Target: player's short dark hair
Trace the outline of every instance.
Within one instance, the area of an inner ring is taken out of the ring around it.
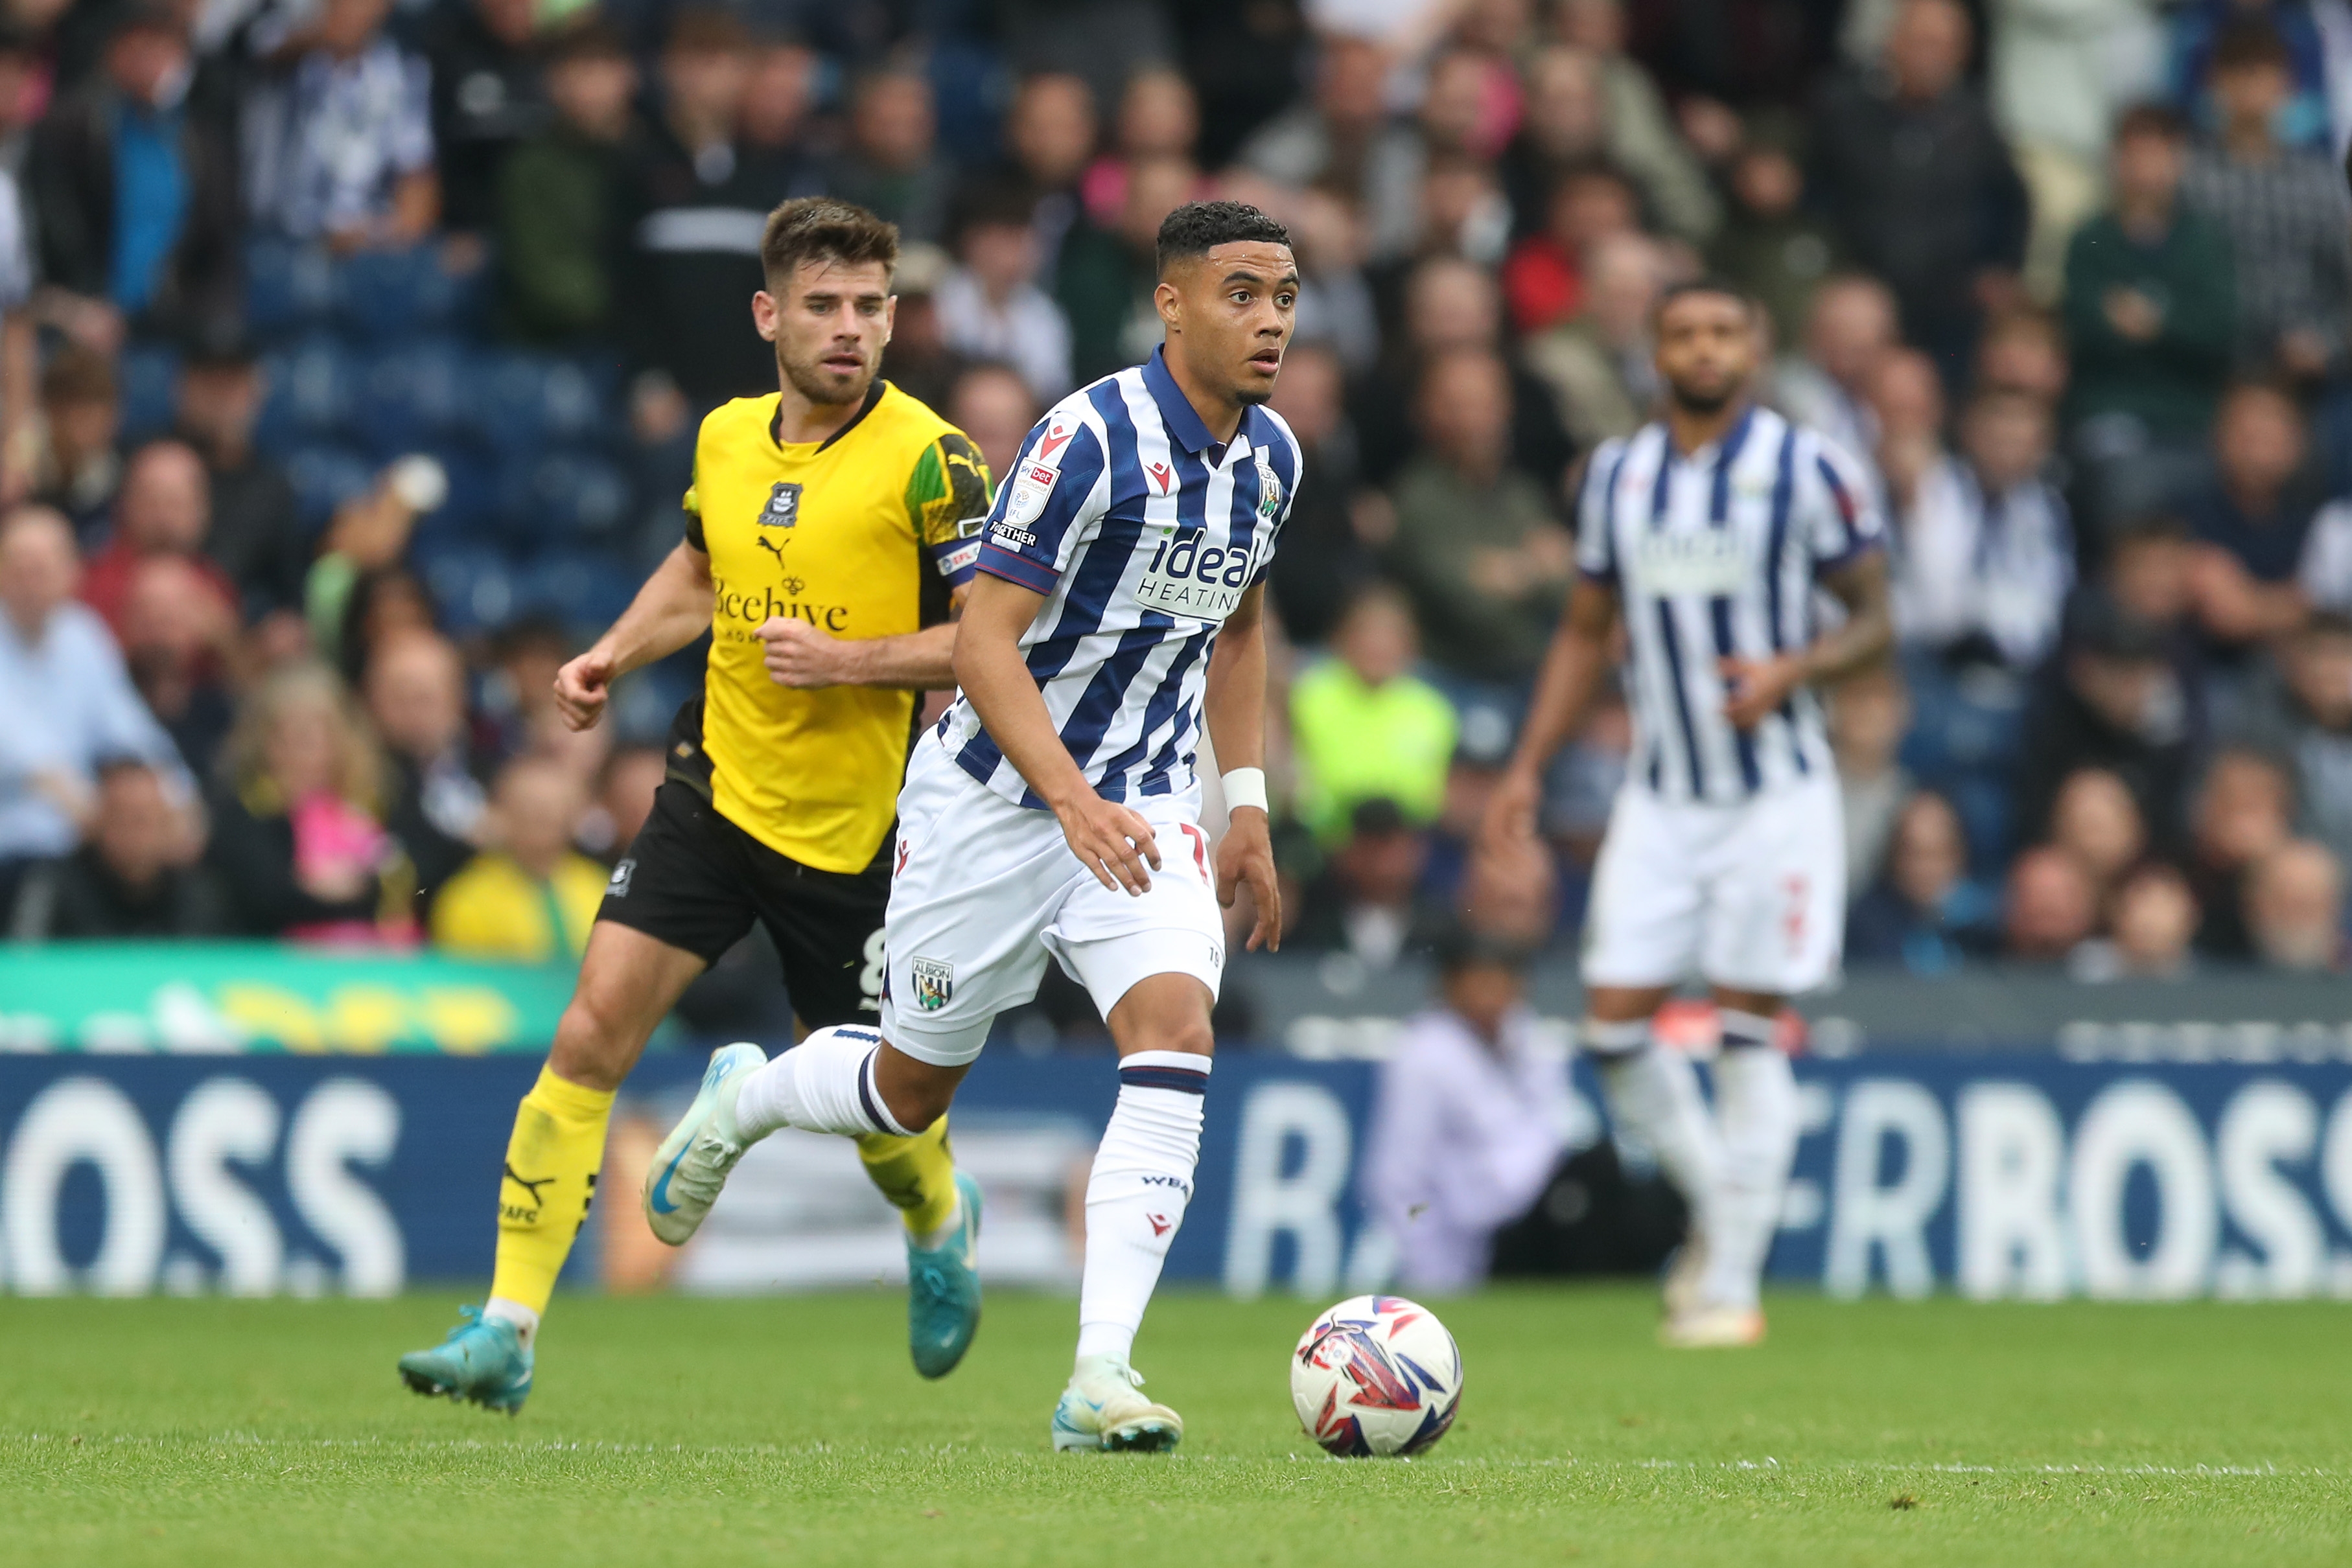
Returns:
[[[788,281],[800,263],[815,259],[854,267],[879,262],[887,273],[895,270],[898,257],[898,230],[895,225],[856,204],[830,197],[814,196],[791,199],[777,206],[767,217],[760,247],[763,273],[772,291]]]
[[[1737,303],[1752,320],[1759,314],[1760,307],[1753,295],[1738,284],[1718,275],[1707,274],[1670,282],[1662,288],[1652,311],[1653,325],[1662,321],[1666,311],[1678,300],[1694,296],[1711,296],[1727,298]]]
[[[2259,16],[2249,16],[2230,23],[2217,35],[2208,66],[2209,75],[2266,68],[2292,73],[2292,56],[2273,24]]]
[[[1234,243],[1261,243],[1290,246],[1291,241],[1286,227],[1254,205],[1229,200],[1195,201],[1175,208],[1163,221],[1157,235],[1157,267],[1162,275],[1175,260],[1202,256],[1217,246]]]
[[[2158,138],[2176,144],[2186,141],[2191,131],[2187,119],[2169,105],[2155,102],[2142,102],[2130,107],[2116,120],[2111,140],[2116,144],[2142,138]]]

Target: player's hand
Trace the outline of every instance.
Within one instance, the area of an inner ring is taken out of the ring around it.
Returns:
[[[1162,863],[1150,823],[1137,811],[1102,798],[1089,789],[1068,803],[1055,808],[1071,852],[1106,889],[1122,889],[1138,897],[1150,887],[1150,871],[1159,869]]]
[[[1501,854],[1518,851],[1536,838],[1541,794],[1541,780],[1533,770],[1514,767],[1507,768],[1496,784],[1481,822],[1478,848],[1482,853]]]
[[[1752,729],[1784,703],[1802,682],[1802,667],[1800,660],[1786,654],[1760,660],[1727,656],[1717,664],[1727,692],[1724,713],[1735,727],[1743,731]]]
[[[611,683],[616,674],[614,656],[599,648],[593,648],[561,667],[553,686],[557,707],[566,726],[574,732],[588,730],[599,721],[609,701]]]
[[[807,689],[848,684],[854,677],[855,643],[835,638],[798,618],[777,616],[764,622],[753,633],[765,644],[764,664],[772,682],[786,687]]]
[[[1280,892],[1274,862],[1267,813],[1254,807],[1243,807],[1230,813],[1227,829],[1218,849],[1216,860],[1216,895],[1221,907],[1233,908],[1241,884],[1245,883],[1253,894],[1255,921],[1244,950],[1278,950],[1282,927]]]

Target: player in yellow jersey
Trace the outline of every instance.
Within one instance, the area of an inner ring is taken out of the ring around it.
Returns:
[[[513,1412],[530,1394],[539,1320],[593,1194],[614,1093],[687,985],[759,921],[776,943],[797,1019],[805,1030],[877,1020],[895,808],[924,689],[952,686],[953,624],[992,498],[985,465],[969,438],[877,373],[891,329],[897,229],[853,204],[811,197],[783,204],[768,217],[761,248],[767,287],[752,298],[753,322],[776,349],[780,392],[723,404],[702,422],[683,538],[604,638],[562,670],[555,695],[573,728],[598,722],[614,678],[712,633],[704,691],[678,714],[653,813],[610,882],[546,1067],[520,1107],[501,1180],[497,1263],[490,1296],[437,1346],[400,1358],[410,1387]],[[918,1371],[936,1378],[954,1367],[976,1330],[981,1298],[971,1254],[980,1218],[979,1189],[954,1171],[941,1126],[918,1136],[859,1139],[867,1174],[904,1215],[909,1250],[909,1343]],[[702,1091],[764,1057],[745,1044],[716,1055]],[[660,1230],[665,1172],[648,1173],[647,1207]]]

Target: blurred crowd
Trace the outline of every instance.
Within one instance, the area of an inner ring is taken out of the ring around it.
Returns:
[[[1826,430],[1864,463],[1892,522],[1900,659],[1831,695],[1851,852],[1849,960],[1931,975],[2004,957],[2101,978],[2243,962],[2321,971],[2342,966],[2352,814],[2352,213],[2339,157],[2352,132],[2352,0],[0,0],[0,927],[15,939],[232,935],[414,945],[532,961],[572,953],[659,780],[667,710],[699,680],[698,650],[633,676],[606,727],[575,737],[553,715],[551,679],[675,541],[699,415],[775,382],[748,317],[761,218],[782,198],[830,191],[891,217],[908,242],[886,374],[967,429],[1000,474],[1044,405],[1150,350],[1153,234],[1173,205],[1205,193],[1252,200],[1290,225],[1306,284],[1278,400],[1308,459],[1273,580],[1286,946],[1382,966],[1459,921],[1526,949],[1567,947],[1631,735],[1612,696],[1549,781],[1546,855],[1504,867],[1466,852],[1570,580],[1572,499],[1586,454],[1648,417],[1650,304],[1671,280],[1713,270],[1754,292],[1774,343],[1759,396]]]

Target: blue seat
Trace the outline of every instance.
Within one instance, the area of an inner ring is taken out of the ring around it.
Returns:
[[[510,455],[558,444],[591,444],[606,439],[610,433],[610,391],[591,367],[562,357],[506,350],[485,356],[470,381],[473,392],[472,429],[496,452]]]
[[[437,246],[423,246],[405,250],[362,251],[341,262],[336,288],[340,319],[355,337],[381,344],[399,343],[417,334],[446,329],[456,319],[465,299],[467,280],[443,270]]]
[[[298,446],[343,439],[347,424],[361,407],[362,366],[340,341],[322,334],[309,335],[267,355],[263,362],[267,391],[255,441],[265,452],[282,456]]]
[[[471,401],[467,383],[474,360],[463,344],[454,339],[430,338],[383,351],[368,362],[361,382],[361,396],[349,416],[354,437],[383,461],[409,453],[432,450],[449,443],[464,428]]]
[[[295,495],[299,513],[305,526],[314,534],[324,528],[341,505],[368,491],[374,483],[379,469],[363,454],[339,444],[316,444],[296,447],[285,459],[285,472]]]
[[[525,612],[550,615],[567,626],[597,632],[618,618],[634,596],[637,583],[616,560],[600,551],[567,550],[548,552],[533,559],[523,567],[518,583],[518,607]]]
[[[624,528],[631,514],[632,488],[623,470],[596,454],[560,449],[512,456],[500,468],[497,505],[506,536],[520,549],[536,549],[575,543],[608,541]]]
[[[253,239],[247,248],[247,326],[257,335],[277,336],[312,328],[325,321],[333,312],[337,294],[338,272],[324,249],[273,237]]]
[[[477,544],[460,544],[436,549],[421,543],[412,550],[412,560],[439,609],[446,630],[457,635],[498,629],[511,620],[519,605],[511,566],[499,551]]]
[[[454,440],[420,447],[443,465],[449,490],[443,507],[418,518],[415,537],[420,546],[483,545],[494,536],[498,518],[497,494],[498,474],[496,466],[470,447]]]
[[[174,420],[180,359],[175,350],[152,344],[134,344],[125,348],[118,361],[118,380],[121,396],[121,436],[126,444],[169,432]]]

